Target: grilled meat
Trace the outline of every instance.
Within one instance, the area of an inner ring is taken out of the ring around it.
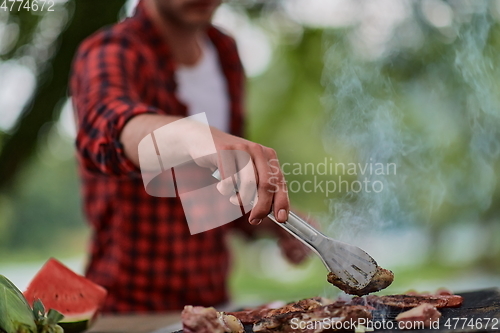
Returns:
[[[451,291],[445,288],[439,288],[435,293],[434,295],[442,296],[447,295],[451,296],[454,295]]]
[[[186,306],[182,313],[182,320],[185,333],[244,333],[242,322],[249,325],[253,325],[253,331],[257,333],[312,333],[331,332],[339,330],[346,330],[344,323],[348,325],[347,330],[353,330],[359,324],[366,324],[372,317],[372,311],[390,308],[402,310],[407,310],[397,315],[396,320],[409,327],[421,321],[427,327],[440,318],[441,314],[437,309],[448,307],[459,307],[463,301],[462,296],[454,295],[448,290],[439,290],[435,294],[411,292],[405,295],[399,295],[355,297],[348,302],[340,300],[334,301],[319,297],[306,299],[273,309],[266,305],[258,308],[229,313],[219,313],[213,308]]]
[[[399,328],[414,329],[429,328],[431,325],[431,323],[437,321],[441,317],[441,313],[437,309],[436,307],[432,305],[427,303],[423,303],[416,307],[398,314],[396,318],[395,318],[397,322],[402,324]],[[420,323],[423,323],[423,327],[416,325],[420,325]]]
[[[345,330],[345,327],[352,330],[362,318],[364,323],[373,317],[367,307],[358,305],[347,305],[343,302],[336,302],[331,304],[314,308],[313,310],[305,312],[303,311],[285,313],[265,318],[255,323],[252,330],[257,333],[317,333],[331,331]]]
[[[328,299],[320,297],[314,297],[287,304],[282,307],[274,309],[263,307],[235,312],[229,312],[228,314],[232,315],[239,319],[242,323],[247,324],[255,323],[263,318],[291,312],[302,312],[309,311],[315,308],[332,303],[332,301]]]
[[[458,307],[462,305],[463,301],[462,297],[458,295],[438,295],[391,295],[383,296],[369,295],[365,297],[356,297],[351,300],[351,304],[368,305],[375,307],[375,308],[380,307],[388,306],[388,307],[404,309],[407,308],[413,308],[425,303],[432,305],[438,308]]]
[[[454,295],[451,291],[445,288],[439,288],[434,294],[429,292],[418,292],[414,290],[411,290],[405,293],[407,295],[411,295],[430,296],[437,296],[450,295]]]
[[[389,270],[377,266],[377,270],[374,275],[369,284],[365,287],[361,289],[357,289],[350,286],[345,283],[340,279],[332,272],[328,272],[327,281],[336,286],[348,294],[360,296],[366,295],[372,292],[375,292],[385,288],[393,282],[394,278],[394,274]]]
[[[194,307],[189,305],[184,307],[181,316],[183,327],[183,333],[243,333],[244,329],[242,324],[236,317],[219,312],[218,312],[212,307],[207,308],[199,306]]]

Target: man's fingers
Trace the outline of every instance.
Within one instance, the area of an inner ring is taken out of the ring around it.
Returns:
[[[280,247],[285,258],[287,258],[291,263],[295,264],[299,264],[303,262],[309,255],[311,251],[306,246],[295,239],[291,239],[287,237],[279,242]]]
[[[290,257],[290,261],[295,264],[299,264],[303,262],[308,256],[308,252],[305,250],[301,248],[296,248],[291,251],[293,251]]]
[[[277,156],[274,150],[269,150],[268,152],[270,169],[274,170],[271,178],[270,176],[270,180],[273,185],[274,198],[273,201],[274,214],[278,222],[286,222],[288,218],[289,206],[289,200],[288,193],[285,180],[281,170]]]
[[[276,219],[280,222],[284,222],[288,219],[289,205],[289,201],[286,186],[276,153],[273,149],[265,147],[256,143],[245,141],[245,142],[233,144],[229,146],[225,145],[219,146],[219,150],[226,150],[226,153],[219,153],[219,168],[230,172],[225,177],[216,187],[222,195],[231,195],[230,202],[234,204],[239,204],[246,207],[253,202],[253,207],[249,219],[251,223],[256,224],[269,214],[273,206]],[[231,174],[237,174],[238,179],[229,177]],[[236,191],[238,195],[234,195]]]
[[[232,178],[231,176],[221,180],[217,185],[217,190],[223,195],[230,195],[234,193],[235,191],[235,189]]]
[[[288,194],[282,191],[278,191],[274,196],[274,214],[277,221],[283,223],[287,221],[288,219],[289,208]]]
[[[251,204],[251,202],[255,200],[257,192],[257,185],[256,174],[254,166],[251,158],[246,165],[239,171],[239,183],[238,190],[242,206],[247,206]],[[256,204],[256,202],[253,203]]]
[[[274,199],[273,187],[269,180],[270,172],[270,167],[268,163],[268,158],[264,150],[266,148],[260,145],[256,145],[250,148],[257,175],[258,186],[257,191],[258,195],[258,199],[254,206],[250,215],[249,220],[252,224],[252,221],[261,220],[269,214]]]

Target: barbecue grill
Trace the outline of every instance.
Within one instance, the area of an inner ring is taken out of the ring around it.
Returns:
[[[404,330],[407,332],[418,332],[422,333],[437,332],[500,332],[500,289],[496,288],[460,293],[464,301],[462,306],[458,308],[444,308],[439,310],[442,314],[439,323],[439,329]],[[488,329],[467,326],[471,318],[475,324],[477,318],[484,324],[489,317],[490,318]],[[385,313],[385,320],[394,321],[396,316],[402,311],[395,311],[387,310]],[[380,313],[374,312],[374,322],[383,320]],[[395,332],[400,332],[402,330],[394,329],[392,330],[376,330],[376,332],[384,333]],[[497,325],[493,327],[492,319],[499,320]],[[447,322],[451,325],[450,327],[444,326]]]
[[[441,332],[500,332],[500,288],[491,288],[482,290],[459,293],[463,298],[463,305],[458,308],[446,308],[440,309],[442,316],[439,321],[439,329],[431,329],[405,330],[404,332],[436,333]],[[374,327],[383,321],[394,323],[393,327],[396,327],[395,318],[402,310],[393,310],[388,308],[380,310],[375,310],[373,314],[373,319]],[[402,330],[396,329],[378,329],[373,332],[381,333],[402,332]],[[252,329],[253,325],[245,325],[245,333],[253,333]],[[476,324],[481,322],[483,327],[479,328]],[[484,326],[487,321],[489,321],[487,329]],[[181,330],[173,333],[181,333],[184,331]],[[469,323],[474,323],[472,328]]]

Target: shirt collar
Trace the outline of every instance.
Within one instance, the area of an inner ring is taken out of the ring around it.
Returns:
[[[134,28],[135,28],[141,37],[145,39],[148,43],[156,48],[159,48],[168,59],[171,60],[171,53],[169,48],[162,34],[160,29],[153,20],[149,14],[146,9],[146,5],[144,0],[140,0],[136,7],[135,12],[131,20],[133,20],[135,24]]]

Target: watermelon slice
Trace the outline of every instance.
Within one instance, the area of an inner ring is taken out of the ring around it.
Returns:
[[[40,299],[44,305],[46,309],[53,309],[58,311],[64,315],[64,319],[58,324],[64,328],[65,332],[80,332],[88,328],[97,314],[99,309],[103,303],[107,293],[104,288],[75,273],[54,258],[50,258],[35,276],[24,293],[24,295],[30,305],[33,305],[35,300]]]

